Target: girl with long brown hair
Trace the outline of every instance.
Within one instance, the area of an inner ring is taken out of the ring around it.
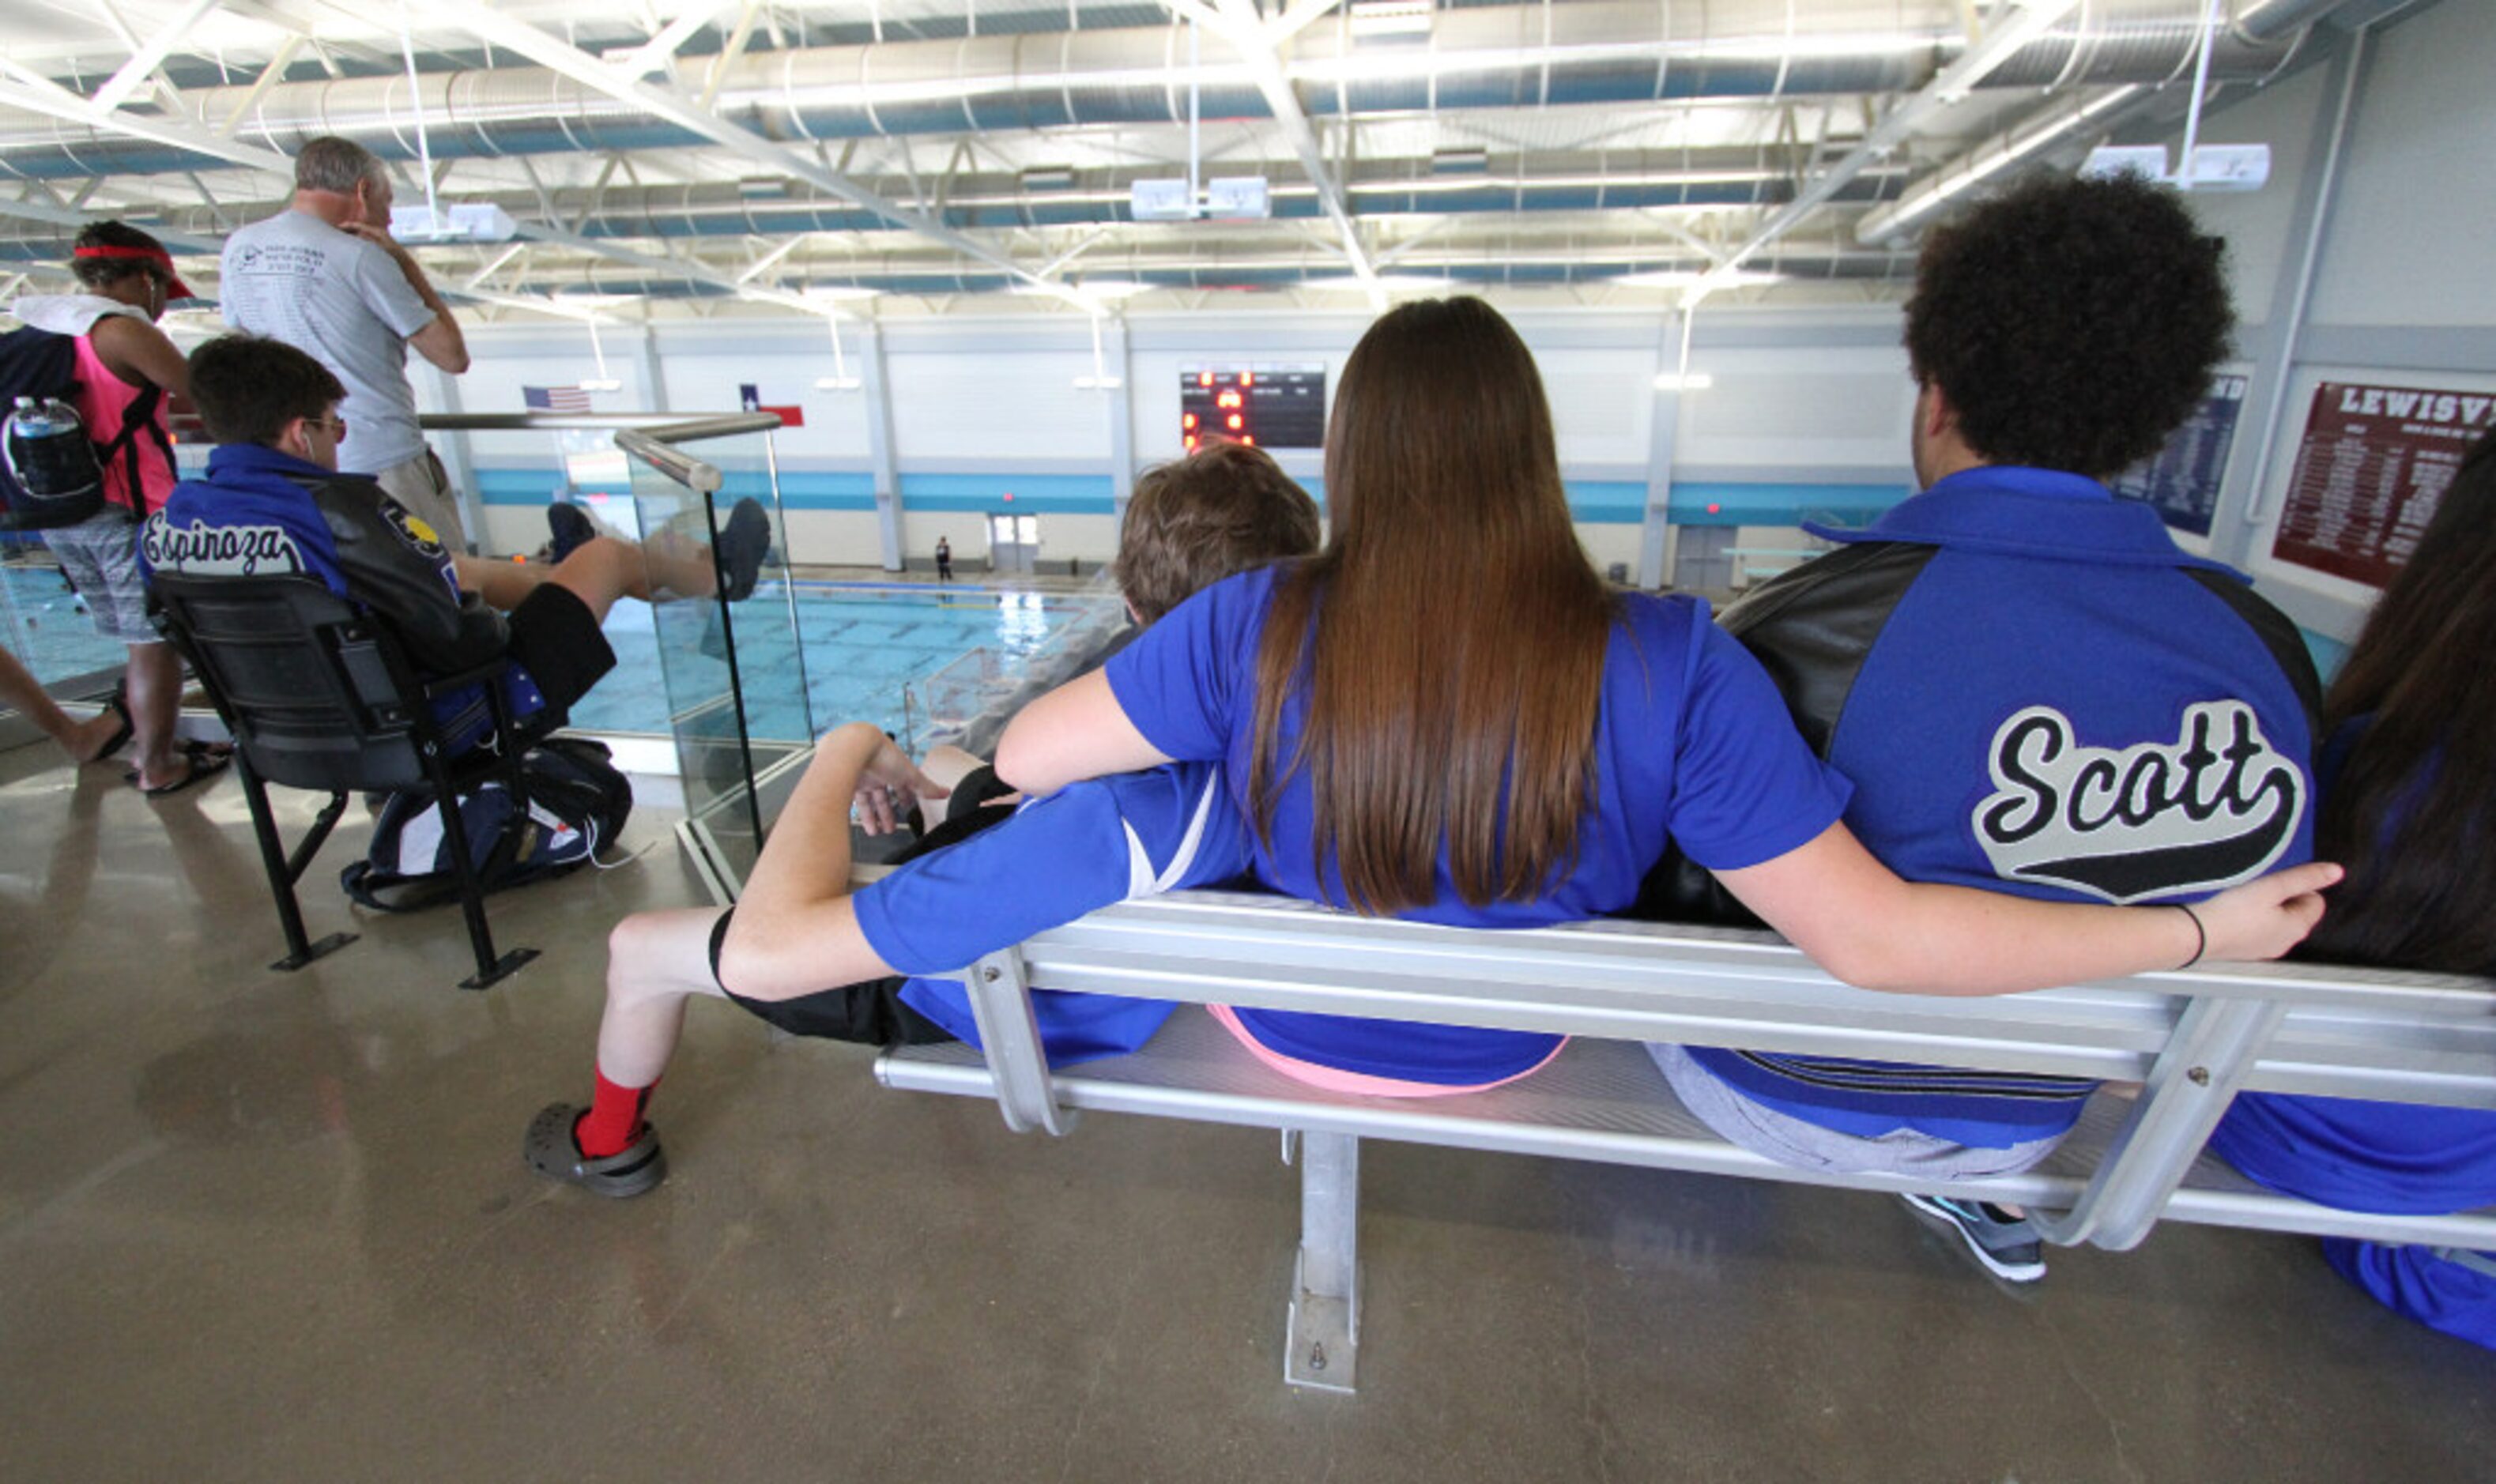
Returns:
[[[1326,442],[1326,489],[1334,526],[1320,555],[1218,583],[1177,609],[1108,665],[1027,707],[1000,740],[998,774],[1028,791],[1175,759],[1219,760],[1256,833],[1258,875],[1281,892],[1371,914],[1477,926],[1533,926],[1621,911],[1669,839],[1830,971],[1856,984],[1941,992],[1994,993],[2164,967],[2211,956],[2275,957],[2310,928],[2331,867],[2286,872],[2187,910],[2074,907],[1899,881],[1837,822],[1850,788],[1804,748],[1765,672],[1691,600],[1607,591],[1576,542],[1559,471],[1552,423],[1532,356],[1509,325],[1480,299],[1408,303],[1374,324],[1344,366]],[[1342,1089],[1406,1095],[1470,1090],[1527,1074],[1559,1049],[1554,1036],[1241,1009],[1215,1012],[1263,1059],[1296,1077]]]
[[[2496,977],[2496,690],[2484,670],[2496,644],[2496,427],[2466,453],[2411,557],[2384,591],[2324,700],[2328,736],[2316,771],[2323,797],[2317,846],[2349,864],[2349,876],[2303,957]],[[2212,1137],[2212,1147],[2262,1185],[2339,1208],[2401,1214],[2446,1214],[2496,1205],[2496,1111],[2250,1093],[2237,1098]],[[2496,1255],[2331,1239],[2324,1245],[2331,1265],[2391,1308],[2451,1334],[2496,1349]]]

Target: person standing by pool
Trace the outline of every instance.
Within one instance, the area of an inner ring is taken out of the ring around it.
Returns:
[[[449,376],[467,372],[471,359],[461,327],[417,261],[390,233],[393,188],[384,162],[361,145],[343,138],[324,137],[307,141],[295,159],[296,191],[289,210],[235,231],[221,254],[221,309],[229,326],[288,342],[317,357],[347,388],[338,468],[373,479],[454,554],[468,550],[464,522],[444,468],[422,438],[404,361],[410,347]]]
[[[1611,591],[1588,561],[1570,520],[1547,401],[1532,356],[1508,323],[1479,298],[1407,303],[1374,323],[1347,360],[1324,446],[1332,535],[1319,556],[1225,580],[1185,603],[1108,664],[1026,707],[1000,739],[996,772],[1026,793],[1176,760],[1222,763],[1232,802],[1252,823],[1258,878],[1284,893],[1374,915],[1480,927],[1528,927],[1622,911],[1670,841],[1838,977],[1869,988],[1992,994],[2186,964],[2208,956],[2272,958],[2305,935],[2337,870],[2300,867],[2189,910],[2058,905],[1898,880],[1839,822],[1851,787],[1805,747],[1765,671],[1691,599]],[[1239,1008],[1216,1012],[1256,1056],[1285,1073],[1327,1088],[1412,1097],[1480,1089],[1529,1074],[1558,1052],[1561,1036]]]
[[[935,561],[940,583],[952,581],[952,551],[949,540],[941,535],[935,546]]]
[[[94,760],[135,741],[137,766],[129,780],[151,797],[169,795],[212,777],[226,765],[226,750],[175,738],[182,680],[180,661],[147,619],[145,587],[135,551],[136,523],[162,508],[178,478],[167,421],[170,398],[189,395],[189,372],[182,355],[157,324],[171,300],[195,296],[176,275],[166,248],[154,236],[114,220],[87,225],[77,236],[70,265],[79,293],[19,297],[9,308],[34,333],[69,336],[76,356],[76,409],[98,451],[107,507],[87,520],[39,533],[82,599],[99,636],[127,646],[124,682],[109,706],[124,724]]]

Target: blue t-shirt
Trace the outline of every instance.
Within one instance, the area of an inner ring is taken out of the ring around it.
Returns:
[[[1248,864],[1247,833],[1214,767],[1178,764],[1076,784],[1020,807],[1013,819],[901,867],[853,897],[859,927],[879,956],[898,973],[914,976],[900,995],[905,1004],[964,1041],[982,1044],[965,990],[956,978],[915,977],[953,973],[991,952],[1111,904],[1185,887],[1215,884],[1242,875]],[[1031,999],[1050,1064],[1066,1065],[1136,1051],[1157,1031],[1173,1009],[1167,1002],[1034,989]]]
[[[1576,866],[1534,900],[1468,907],[1455,890],[1443,847],[1434,901],[1400,915],[1412,920],[1479,927],[1533,927],[1624,910],[1670,838],[1700,864],[1722,871],[1763,863],[1810,842],[1840,818],[1850,788],[1814,757],[1795,733],[1776,690],[1756,661],[1714,626],[1699,600],[1624,594],[1607,653],[1594,747],[1598,810],[1580,822]],[[1257,656],[1280,567],[1232,577],[1201,592],[1154,625],[1105,668],[1123,712],[1155,748],[1175,758],[1222,763],[1233,803],[1246,810],[1256,696]],[[1538,1067],[1561,1041],[1553,1036],[1239,1008],[1237,1019],[1261,1044],[1286,1057],[1366,1075],[1458,1087],[1495,1082]],[[1301,772],[1280,790],[1269,849],[1249,838],[1256,875],[1272,888],[1302,899],[1342,904],[1340,878],[1329,861],[1322,877],[1312,855],[1312,789]],[[1305,712],[1305,697],[1293,696],[1284,707],[1277,752],[1290,757]]]

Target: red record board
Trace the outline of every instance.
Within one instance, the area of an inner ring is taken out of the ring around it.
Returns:
[[[2380,587],[2405,563],[2469,447],[2496,418],[2496,394],[2325,382],[2317,390],[2304,432],[2272,554],[2276,559]]]

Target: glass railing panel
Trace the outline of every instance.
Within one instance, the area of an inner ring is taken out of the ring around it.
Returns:
[[[28,533],[0,538],[0,647],[6,647],[35,677],[56,695],[69,697],[99,696],[109,691],[127,664],[125,644],[98,635],[81,600],[68,584],[39,537]]]
[[[749,871],[761,845],[768,802],[763,793],[804,752],[813,734],[803,661],[783,553],[787,550],[768,433],[757,431],[706,438],[674,448],[640,438],[628,439],[632,502],[653,577],[646,641],[655,651],[668,723],[676,750],[691,847],[733,887]],[[721,591],[683,578],[689,556],[708,572],[717,552],[734,586]]]

